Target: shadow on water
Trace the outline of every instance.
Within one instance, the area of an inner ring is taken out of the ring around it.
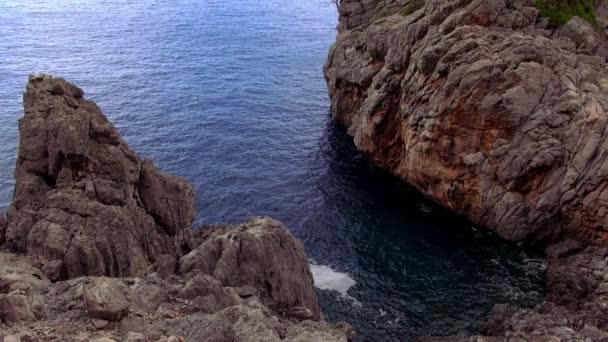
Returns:
[[[323,165],[321,170],[310,179],[322,194],[323,201],[316,215],[303,224],[301,236],[314,262],[327,263],[338,272],[347,273],[357,283],[348,291],[349,299],[333,291],[317,291],[329,321],[345,320],[353,323],[357,328],[360,338],[365,341],[402,341],[419,335],[452,335],[478,332],[480,323],[485,319],[494,304],[506,302],[523,305],[531,305],[541,301],[544,276],[542,260],[527,257],[514,244],[503,241],[495,235],[440,207],[383,170],[370,164],[368,160],[357,151],[350,137],[329,119],[320,146],[317,165]]]

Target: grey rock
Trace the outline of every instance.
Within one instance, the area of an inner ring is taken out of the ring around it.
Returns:
[[[194,192],[182,179],[158,172],[149,161],[141,160],[127,145],[94,103],[84,99],[82,90],[64,80],[43,75],[31,77],[24,98],[25,115],[20,122],[20,146],[17,164],[15,197],[8,216],[5,249],[24,254],[0,253],[0,315],[3,336],[29,336],[27,340],[90,341],[150,340],[155,341],[266,341],[281,340],[288,334],[296,341],[346,341],[348,329],[334,327],[322,321],[311,323],[308,318],[320,320],[321,315],[315,295],[312,277],[303,248],[279,222],[266,218],[256,218],[242,225],[207,225],[195,231],[191,227],[194,211]]]
[[[175,254],[173,239],[177,232],[190,229],[194,215],[194,191],[183,179],[157,171],[150,161],[142,160],[120,138],[115,128],[100,111],[96,104],[83,98],[83,91],[63,79],[43,75],[31,76],[24,97],[25,116],[20,121],[20,144],[15,176],[16,180],[14,200],[9,212],[5,246],[10,250],[30,255],[42,263],[42,269],[52,280],[65,279],[86,275],[128,276],[142,274],[156,257],[165,254]]]
[[[15,292],[29,294],[38,294],[47,292],[50,282],[38,268],[32,266],[32,262],[29,258],[6,253],[0,253],[0,293],[10,293]]]
[[[250,286],[258,290],[263,303],[277,311],[287,311],[299,305],[310,310],[314,320],[320,320],[320,310],[315,296],[312,274],[302,245],[296,241],[282,224],[269,218],[258,217],[230,230],[218,230],[198,247],[180,259],[180,272],[186,275],[204,273],[218,280],[224,286],[237,287]]]
[[[129,288],[121,282],[112,278],[102,277],[93,278],[84,285],[83,296],[86,310],[90,318],[92,318],[110,321],[118,321],[128,314],[130,301],[129,298]]]
[[[93,327],[98,330],[102,329],[108,326],[109,322],[109,321],[101,319],[92,319],[91,324],[92,322]]]
[[[34,314],[31,310],[29,301],[27,296],[18,294],[0,294],[0,320],[6,322],[29,321],[35,321],[36,318]]]
[[[126,336],[126,342],[146,342],[146,337],[142,334],[133,332],[129,332]]]

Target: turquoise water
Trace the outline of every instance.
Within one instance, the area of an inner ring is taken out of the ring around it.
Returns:
[[[329,47],[335,38],[336,12],[330,0],[226,0],[104,1],[80,0],[0,0],[0,210],[6,210],[11,200],[17,140],[17,119],[22,115],[21,94],[30,72],[45,72],[64,77],[80,85],[118,127],[124,139],[141,155],[152,158],[162,169],[183,176],[194,185],[198,193],[198,223],[237,223],[254,214],[270,215],[282,220],[305,245],[316,276],[321,301],[329,321],[345,320],[353,323],[363,341],[406,341],[417,335],[444,335],[474,333],[495,302],[534,303],[542,298],[542,263],[524,256],[517,248],[442,210],[366,161],[354,148],[351,139],[330,120],[326,87],[321,70]]]

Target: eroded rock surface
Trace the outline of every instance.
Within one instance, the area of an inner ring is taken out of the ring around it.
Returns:
[[[282,224],[269,218],[256,217],[239,226],[221,225],[192,230],[194,211],[194,194],[192,188],[181,178],[159,172],[150,161],[140,159],[119,137],[117,131],[93,102],[84,99],[82,90],[62,79],[44,75],[31,77],[24,98],[25,115],[20,122],[20,149],[15,173],[16,183],[14,200],[6,221],[0,215],[0,247],[12,253],[0,253],[0,341],[158,341],[162,342],[199,341],[237,342],[242,341],[349,341],[355,335],[347,324],[332,326],[324,322],[315,295],[312,276],[303,247]]]
[[[189,341],[193,342],[208,341],[226,342],[249,341],[301,341],[346,342],[351,331],[349,327],[344,325],[332,326],[324,322],[295,319],[279,315],[262,304],[259,297],[239,288],[223,286],[220,282],[202,272],[188,281],[176,276],[164,279],[154,274],[146,277],[132,278],[84,277],[55,282],[38,291],[22,293],[17,289],[0,294],[0,337],[22,341],[89,341],[100,339],[107,341]],[[28,276],[32,270],[40,274],[29,258],[0,253],[0,258],[10,257],[15,263],[12,276],[23,280],[23,288],[39,288],[38,282]],[[214,300],[224,305],[195,305],[198,300]],[[193,291],[192,280],[197,283]]]
[[[191,229],[194,216],[194,191],[183,179],[157,171],[150,161],[142,161],[120,138],[116,129],[101,112],[96,104],[83,98],[83,91],[62,79],[43,76],[31,76],[24,97],[24,116],[19,123],[20,137],[18,160],[15,171],[15,197],[9,212],[5,246],[11,251],[28,254],[41,263],[43,272],[52,280],[65,279],[86,275],[131,276],[140,274],[161,254],[175,254],[172,237],[178,230]]]
[[[212,276],[226,286],[240,287],[247,286],[256,289],[266,305],[287,315],[297,315],[318,320],[320,316],[320,310],[316,301],[312,274],[302,245],[293,238],[280,222],[266,218],[255,218],[235,228],[226,231],[222,230],[215,232],[202,244],[180,260],[180,272],[187,274],[202,272]]]
[[[336,119],[347,127],[357,147],[373,160],[438,202],[497,232],[506,239],[518,241],[552,240],[570,234],[606,239],[608,230],[608,184],[605,171],[608,167],[606,133],[608,94],[607,46],[605,33],[577,17],[559,29],[550,29],[529,0],[378,0],[374,1],[342,0],[338,40],[331,50],[324,70]],[[605,12],[598,9],[598,19],[603,28],[607,22]]]
[[[324,68],[334,116],[354,138],[355,146],[375,162],[414,186],[432,199],[511,240],[547,248],[547,294],[545,302],[533,308],[526,309],[497,305],[482,332],[488,336],[423,338],[427,341],[602,341],[608,339],[608,297],[604,294],[608,288],[607,248],[608,234],[608,155],[607,126],[608,90],[607,45],[608,3],[595,0],[598,28],[577,16],[561,27],[550,27],[530,0],[342,0],[340,10],[339,33]]]

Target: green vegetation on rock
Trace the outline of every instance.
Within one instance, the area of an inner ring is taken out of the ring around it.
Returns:
[[[425,4],[425,0],[412,0],[399,12],[403,16],[407,16],[422,8]]]
[[[549,18],[550,24],[557,26],[565,25],[573,16],[578,16],[586,20],[597,27],[598,23],[595,13],[595,0],[536,0],[534,6],[540,11],[540,15]]]

